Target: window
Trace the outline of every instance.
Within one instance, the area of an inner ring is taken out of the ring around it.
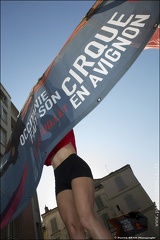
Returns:
[[[58,231],[58,228],[56,218],[52,218],[54,219],[50,220],[52,231],[52,233],[54,233]]]
[[[7,122],[7,113],[3,107],[1,107],[0,111],[1,109],[0,115],[3,120],[3,121]]]
[[[7,132],[2,128],[0,128],[0,143],[2,143],[5,147],[7,143]]]
[[[103,209],[105,206],[100,196],[97,196],[95,199],[95,200],[98,210]]]
[[[130,211],[134,211],[138,209],[139,207],[138,203],[136,201],[132,195],[126,195],[124,198],[125,201]]]
[[[7,98],[1,90],[0,93],[0,99],[7,107]]]
[[[114,179],[114,181],[119,191],[120,191],[126,188],[127,186],[122,177],[120,176],[116,176]]]
[[[108,228],[110,227],[109,222],[109,217],[107,213],[105,213],[101,215],[101,217],[105,226]]]

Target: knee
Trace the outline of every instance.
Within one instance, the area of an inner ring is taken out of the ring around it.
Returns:
[[[65,225],[69,234],[71,238],[73,238],[78,235],[79,235],[80,232],[83,232],[84,229],[83,228],[79,222],[76,222],[70,221],[65,224]]]
[[[83,227],[84,228],[88,230],[91,229],[94,224],[95,219],[94,215],[90,214],[92,215],[88,215],[82,216],[80,218],[80,222]]]

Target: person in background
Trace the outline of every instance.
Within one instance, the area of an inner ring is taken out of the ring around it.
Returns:
[[[52,165],[54,170],[55,180],[55,185],[57,205],[62,219],[66,227],[68,232],[71,239],[86,239],[85,228],[93,239],[112,239],[112,236],[108,229],[99,221],[95,215],[94,210],[94,202],[95,198],[94,191],[94,182],[91,170],[87,163],[77,155],[77,151],[76,147],[75,138],[73,130],[71,130],[56,146],[51,152],[45,161],[45,165],[49,166]]]

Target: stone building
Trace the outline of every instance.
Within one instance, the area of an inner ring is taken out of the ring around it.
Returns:
[[[111,232],[114,238],[116,235],[116,228],[111,224],[109,220],[115,218],[133,211],[137,211],[141,213],[148,218],[148,230],[135,235],[135,236],[146,237],[158,237],[158,226],[155,226],[155,204],[150,198],[144,189],[135,176],[129,164],[120,169],[100,179],[95,179],[95,212],[99,218]],[[43,221],[44,239],[69,239],[67,232],[59,214],[58,209],[56,208],[49,210],[46,206],[44,215],[42,214]]]
[[[17,239],[15,240],[22,239],[43,239],[41,221],[38,201],[36,192],[34,196],[35,197],[33,197],[24,211],[13,221],[0,231],[0,239]],[[15,126],[19,112],[13,103],[12,104],[11,98],[9,94],[6,90],[0,82],[0,162],[2,158],[8,141]]]

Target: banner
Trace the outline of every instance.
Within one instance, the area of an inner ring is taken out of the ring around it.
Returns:
[[[28,98],[21,111],[15,128],[12,135],[1,163],[0,171],[1,183],[1,229],[5,226],[19,215],[32,197],[36,189],[40,179],[45,160],[50,152],[59,141],[77,124],[99,104],[115,85],[130,67],[147,44],[154,33],[158,24],[159,14],[158,1],[121,1],[97,1],[79,24],[60,52],[31,91]]]
[[[147,217],[145,217],[142,213],[138,212],[131,212],[129,213],[124,215],[113,219],[110,219],[109,222],[117,229],[116,233],[116,237],[128,237],[133,236],[140,233],[148,230],[148,221]]]

